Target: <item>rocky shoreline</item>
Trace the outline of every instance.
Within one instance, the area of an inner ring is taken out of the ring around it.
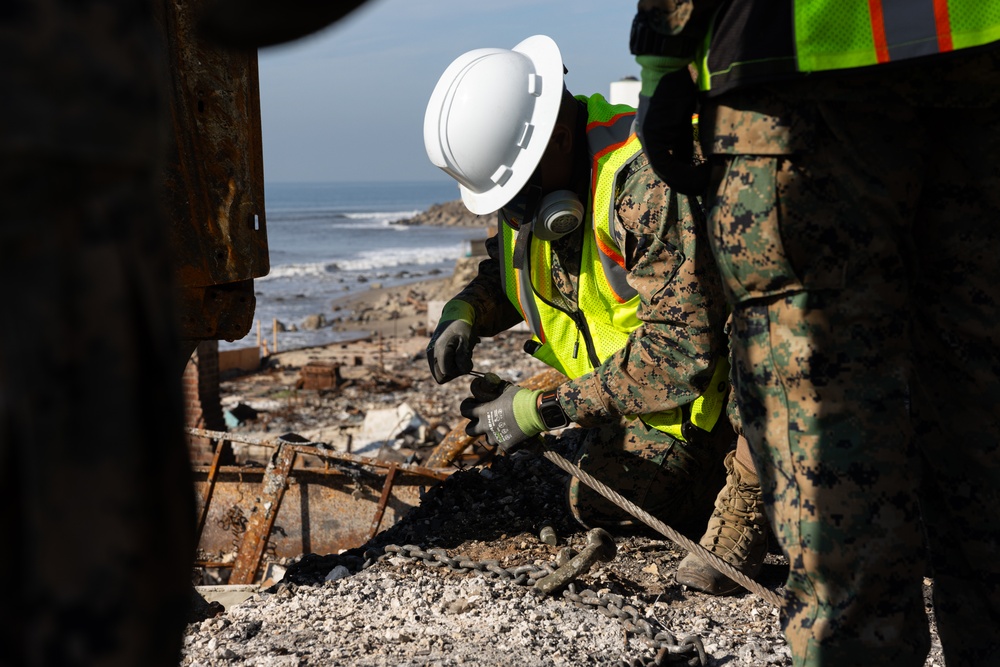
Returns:
[[[401,285],[386,288],[379,282],[370,283],[361,290],[334,300],[329,311],[313,313],[299,323],[277,322],[278,332],[321,329],[325,327],[344,332],[368,332],[373,335],[396,336],[426,335],[427,308],[429,303],[440,300],[446,300],[455,294],[474,276],[481,256],[474,255],[456,260],[452,275],[444,275],[436,270],[425,274],[393,276],[393,282],[406,281]],[[496,223],[493,215],[482,216],[471,213],[459,199],[432,206],[415,216],[392,223],[396,225],[411,226],[424,225],[477,228],[492,230]],[[478,246],[475,251],[483,252]]]
[[[424,211],[410,218],[399,221],[394,224],[407,225],[427,225],[477,227],[491,227],[495,224],[496,218],[495,214],[483,215],[477,215],[470,212],[460,199],[440,204],[434,204]]]

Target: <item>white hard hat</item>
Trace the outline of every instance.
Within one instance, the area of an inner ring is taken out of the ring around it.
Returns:
[[[491,48],[473,50],[457,58],[441,76],[429,100],[424,119],[424,143],[430,161],[457,180],[463,201],[469,210],[479,215],[499,210],[523,188],[540,162],[557,119],[563,92],[563,62],[557,45],[549,36],[537,35],[525,39],[510,50]]]

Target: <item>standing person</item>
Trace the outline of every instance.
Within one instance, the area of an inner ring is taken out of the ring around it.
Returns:
[[[678,109],[695,98],[685,67],[701,44],[696,64],[701,100],[701,142],[712,170],[709,232],[734,315],[733,354],[735,392],[762,481],[770,519],[790,564],[783,621],[796,665],[924,665],[930,642],[921,586],[926,572],[933,572],[934,614],[949,667],[996,664],[1000,647],[1000,431],[1000,227],[1000,2],[993,0],[934,2],[757,0],[744,2],[642,0],[633,28],[633,50],[644,71],[644,128],[654,166],[665,178],[700,184],[706,173],[682,167],[686,141]]]
[[[165,107],[166,65],[150,2],[42,0],[5,4],[0,40],[7,61],[0,71],[4,102],[0,109],[0,258],[0,281],[4,286],[4,326],[0,332],[0,510],[5,533],[0,569],[9,575],[0,602],[0,663],[7,665],[177,665],[191,596],[191,568],[195,547],[194,491],[185,441],[171,266],[160,198],[167,134]]]
[[[633,108],[610,105],[601,95],[575,97],[563,88],[563,62],[557,46],[548,36],[533,36],[510,49],[480,49],[462,55],[444,72],[431,96],[425,117],[424,140],[431,161],[459,182],[463,203],[475,214],[499,211],[498,233],[487,242],[489,257],[480,264],[478,276],[447,304],[427,347],[430,369],[437,382],[444,383],[470,371],[475,342],[526,320],[534,336],[525,349],[570,378],[552,392],[530,391],[489,376],[472,381],[473,397],[462,403],[462,413],[472,420],[466,430],[510,451],[535,434],[576,423],[586,427],[578,465],[680,531],[702,528],[723,480],[722,460],[736,438],[722,408],[728,393],[724,297],[701,231],[699,202],[671,191],[653,174],[632,130]],[[610,527],[631,524],[629,516],[574,478],[569,491],[569,506],[580,523]]]

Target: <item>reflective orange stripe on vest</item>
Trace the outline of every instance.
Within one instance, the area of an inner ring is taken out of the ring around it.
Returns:
[[[884,63],[890,60],[953,50],[947,0],[935,0],[923,3],[914,3],[907,0],[868,0],[877,63]]]
[[[817,71],[866,66],[947,52],[958,49],[985,44],[1000,38],[1000,2],[993,0],[797,0],[794,5],[794,24],[797,63],[799,71]]]

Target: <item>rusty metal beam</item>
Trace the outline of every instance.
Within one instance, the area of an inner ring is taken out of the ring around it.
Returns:
[[[202,501],[202,509],[200,513],[196,531],[196,539],[200,541],[208,514],[210,504],[215,489],[215,485],[224,451],[228,449],[228,441],[224,439],[216,442],[215,451],[208,475],[207,482]]]
[[[398,467],[402,471],[439,480],[448,478],[454,471],[446,469],[436,469],[428,467],[382,460],[348,453],[332,451],[326,443],[316,442],[299,442],[285,441],[278,437],[259,437],[246,434],[231,433],[188,427],[185,431],[190,435],[217,441],[225,439],[229,441],[275,448],[282,446],[294,448],[297,452],[324,459],[378,468]]]
[[[296,445],[295,447],[299,453],[309,454],[317,457],[379,468],[388,468],[393,467],[399,470],[440,481],[450,476],[455,471],[428,468],[428,467],[382,460],[357,455],[338,452],[334,452],[303,445]]]
[[[371,540],[378,532],[393,485],[395,476],[398,469],[397,465],[393,465],[389,469],[386,475],[377,509],[367,538]]]
[[[230,584],[249,584],[253,582],[258,569],[286,487],[289,473],[295,461],[296,451],[293,447],[280,446],[268,464],[257,501],[251,516],[229,580]]]

